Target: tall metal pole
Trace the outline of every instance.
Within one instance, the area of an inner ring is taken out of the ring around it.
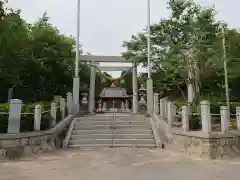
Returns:
[[[148,63],[148,71],[147,88],[147,112],[150,114],[154,113],[153,112],[153,82],[151,76],[152,69],[151,58],[151,44],[150,37],[151,33],[150,28],[150,15],[151,7],[150,0],[147,0],[147,45],[148,57],[147,55]]]
[[[147,0],[147,41],[148,57],[148,79],[152,78],[151,77],[151,73],[152,69],[151,64],[151,45],[150,32],[151,34],[150,27],[150,20],[151,16],[150,15],[151,7],[150,0]]]
[[[77,21],[76,26],[77,24],[76,35],[76,49],[75,66],[75,75],[73,79],[73,109],[72,111],[74,114],[79,112],[79,90],[80,86],[79,71],[79,61],[80,51],[79,53],[80,45],[79,39],[80,33],[80,0],[77,0],[77,18],[76,16]]]
[[[80,37],[80,0],[77,0],[77,29],[76,33],[77,31],[76,36],[76,51],[75,66],[75,77],[79,77],[79,59],[80,51],[79,53],[80,46],[79,37],[80,39],[79,35]]]
[[[229,114],[230,112],[230,101],[229,94],[228,79],[227,66],[226,51],[226,46],[225,31],[225,27],[222,27],[222,41],[223,55],[224,69],[225,83],[225,87],[226,103],[228,108]]]

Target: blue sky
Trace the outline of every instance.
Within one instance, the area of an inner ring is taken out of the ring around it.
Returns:
[[[121,47],[124,40],[129,40],[133,34],[142,30],[146,24],[146,0],[81,0],[81,20],[80,40],[83,45],[84,51],[99,55],[121,55],[119,54],[125,50]],[[77,0],[9,0],[9,7],[21,9],[23,18],[30,22],[35,22],[46,10],[50,19],[51,23],[58,27],[61,32],[65,34],[72,35],[76,35],[76,10]],[[197,2],[204,6],[215,5],[217,12],[217,19],[228,23],[230,27],[238,28],[240,27],[239,14],[240,1],[226,0],[197,0]],[[160,19],[168,16],[169,12],[166,7],[167,0],[151,0],[151,22],[153,23],[159,21]],[[118,76],[121,72],[112,72],[112,76]],[[145,70],[139,67],[138,71],[143,71]],[[111,66],[115,64],[107,64]]]

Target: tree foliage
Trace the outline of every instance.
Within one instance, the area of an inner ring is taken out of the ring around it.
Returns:
[[[151,59],[153,63],[153,79],[155,91],[160,92],[162,96],[168,95],[174,97],[181,97],[187,100],[186,95],[186,84],[192,84],[196,93],[202,98],[208,97],[209,99],[218,97],[223,101],[224,93],[224,87],[223,60],[222,62],[223,52],[221,27],[225,25],[226,32],[225,37],[227,42],[226,45],[227,50],[229,83],[231,89],[232,99],[236,97],[234,92],[239,86],[239,81],[240,73],[236,69],[240,64],[239,60],[240,56],[240,34],[238,30],[228,28],[227,25],[216,21],[215,16],[216,13],[213,7],[202,7],[191,0],[169,0],[167,8],[171,11],[169,18],[161,19],[158,23],[152,24],[150,28],[151,32]],[[135,56],[146,68],[147,64],[147,32],[145,28],[142,32],[132,36],[131,40],[123,42],[123,46],[127,50],[121,55],[128,59]]]
[[[6,102],[9,88],[14,88],[14,98],[18,98],[27,101],[49,100],[53,98],[53,95],[63,95],[72,90],[75,56],[75,38],[61,34],[58,29],[49,22],[49,18],[45,12],[37,22],[30,24],[21,18],[19,10],[5,9],[3,1],[0,1],[0,79],[1,83],[0,92],[0,101]],[[79,74],[80,78],[80,87],[84,87],[89,85],[89,76],[90,72],[89,67],[86,63],[80,63],[80,70]],[[101,78],[97,73],[96,82],[96,93],[99,93],[101,88]],[[81,88],[80,91],[86,91],[86,89]]]

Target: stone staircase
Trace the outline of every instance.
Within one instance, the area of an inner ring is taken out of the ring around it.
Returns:
[[[152,148],[156,147],[156,142],[153,133],[151,124],[148,118],[142,117],[138,117],[131,115],[123,115],[125,114],[120,115],[112,114],[106,115],[98,115],[85,117],[77,118],[73,125],[67,147],[143,147]]]

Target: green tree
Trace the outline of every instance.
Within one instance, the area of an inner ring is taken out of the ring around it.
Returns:
[[[208,95],[213,92],[217,92],[219,94],[223,94],[224,90],[223,85],[223,73],[222,50],[220,31],[221,24],[215,20],[215,12],[213,8],[206,7],[202,7],[190,0],[169,0],[168,7],[171,13],[168,19],[163,19],[158,23],[151,25],[151,59],[153,62],[153,76],[155,91],[161,92],[162,96],[168,95],[172,96],[181,95],[186,100],[186,84],[193,84],[195,96],[195,101],[199,100],[199,95],[205,98]],[[141,33],[132,36],[132,40],[122,43],[126,50],[122,55],[126,58],[136,57],[146,68],[147,62],[147,33],[145,28]],[[238,31],[234,34],[232,30],[228,29],[228,47],[229,69],[234,62],[238,63],[239,61],[233,61],[231,57],[234,55],[236,57],[240,57],[239,51],[236,51],[236,44],[240,43],[238,36]],[[214,78],[214,84],[210,82]],[[228,73],[232,74],[233,69]],[[234,76],[238,77],[237,72]],[[231,75],[229,80],[233,79]]]
[[[0,93],[1,91],[0,100],[6,102],[7,98],[7,92],[9,88],[14,87],[14,97],[27,101],[50,100],[55,94],[63,95],[72,90],[73,77],[74,73],[75,51],[75,38],[61,34],[57,28],[52,26],[49,22],[49,18],[46,13],[34,24],[28,24],[21,18],[19,10],[5,9],[3,1],[0,1],[0,13],[1,17],[0,22],[0,76],[1,84]],[[89,85],[90,69],[87,63],[79,63],[80,86]],[[98,73],[96,77],[97,83],[97,92],[99,92],[102,86],[100,81],[101,77]],[[80,91],[85,91],[84,89],[80,89]]]

